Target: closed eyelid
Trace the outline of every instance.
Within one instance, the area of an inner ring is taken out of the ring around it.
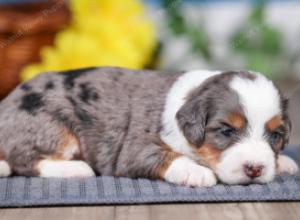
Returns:
[[[236,128],[230,124],[226,122],[221,122],[221,125],[224,127],[225,126],[229,128],[235,129],[236,131]]]
[[[274,133],[275,132],[279,133],[283,135],[285,134],[285,129],[283,125],[280,126],[276,129],[269,133]]]
[[[217,122],[210,125],[206,127],[206,131],[209,132],[215,132],[221,130],[225,128],[229,128],[234,130],[236,131],[238,130],[226,122],[220,121],[221,122]]]

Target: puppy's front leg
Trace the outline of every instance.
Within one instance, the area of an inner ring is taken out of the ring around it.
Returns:
[[[287,156],[283,155],[279,155],[277,161],[277,174],[283,173],[287,173],[291,175],[296,174],[298,170],[298,166],[296,162],[294,160]]]
[[[216,177],[211,170],[203,166],[198,165],[195,161],[184,155],[173,151],[170,147],[158,140],[154,140],[149,144],[136,144],[135,147],[130,146],[130,149],[125,147],[122,150],[119,155],[116,170],[116,175],[136,178],[141,177],[155,179],[162,179],[169,182],[180,185],[191,186],[207,187],[215,185],[217,181]]]
[[[189,158],[185,156],[180,156],[172,161],[163,176],[166,181],[181,185],[196,187],[210,187],[214,185],[216,185],[217,181],[216,177],[212,170],[203,166],[199,165],[195,162]]]

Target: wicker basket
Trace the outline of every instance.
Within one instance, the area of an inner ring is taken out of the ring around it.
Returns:
[[[12,5],[4,5],[0,6],[0,99],[9,93],[19,82],[19,78],[20,70],[27,64],[39,61],[39,52],[42,46],[53,44],[55,34],[64,27],[70,21],[70,13],[64,0],[52,0],[41,3],[20,4]]]

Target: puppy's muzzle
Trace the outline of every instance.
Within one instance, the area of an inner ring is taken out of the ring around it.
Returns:
[[[262,175],[262,170],[263,172],[264,167],[263,165],[248,163],[247,163],[243,165],[243,170],[246,176],[247,176],[252,179],[259,177]]]

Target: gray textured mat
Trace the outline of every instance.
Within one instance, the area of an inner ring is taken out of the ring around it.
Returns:
[[[32,178],[17,177],[0,179],[0,207],[48,206],[58,205],[85,204],[126,204],[149,203],[192,202],[210,202],[233,201],[281,201],[286,200],[291,201],[300,200],[300,172],[295,176],[288,176],[284,175],[279,177],[274,181],[266,185],[252,184],[248,186],[228,186],[220,184],[211,188],[192,188],[176,186],[162,181],[152,181],[145,179],[137,179],[137,180],[125,178],[102,177],[83,179],[54,179]],[[285,153],[293,157],[300,165],[300,148],[289,148]]]

